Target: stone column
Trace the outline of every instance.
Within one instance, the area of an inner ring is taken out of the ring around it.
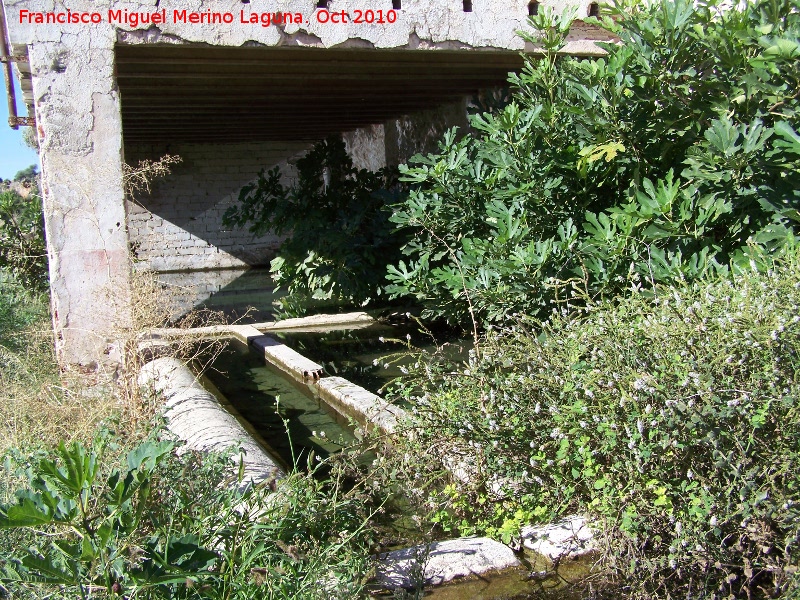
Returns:
[[[114,338],[131,324],[130,265],[123,186],[123,155],[120,101],[115,79],[113,41],[92,39],[89,31],[81,31],[81,35],[62,34],[60,41],[44,41],[28,45],[42,167],[42,186],[57,356],[62,367],[77,366],[89,370],[121,359]]]

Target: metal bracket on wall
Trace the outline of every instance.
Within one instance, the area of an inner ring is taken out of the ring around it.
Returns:
[[[3,55],[5,56],[0,56],[0,63],[23,62],[27,60],[27,56],[23,55],[13,55],[7,56]]]
[[[35,118],[30,116],[21,117],[17,116],[9,117],[9,126],[15,129],[20,126],[28,126],[35,127]]]

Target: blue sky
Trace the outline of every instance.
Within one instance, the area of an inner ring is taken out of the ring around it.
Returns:
[[[11,129],[8,125],[8,110],[7,101],[4,96],[0,101],[0,178],[11,179],[19,171],[32,164],[39,164],[38,154],[23,142],[22,134],[25,128],[21,127],[17,130]],[[17,102],[19,115],[23,116],[27,114],[25,107],[17,97]],[[15,82],[17,96],[20,94],[18,83]],[[0,88],[4,88],[1,83]]]

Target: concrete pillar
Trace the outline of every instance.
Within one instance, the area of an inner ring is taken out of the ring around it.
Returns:
[[[119,361],[119,354],[114,345],[114,338],[131,324],[130,287],[130,265],[123,186],[122,132],[119,95],[115,83],[113,42],[109,39],[99,47],[89,36],[64,36],[68,41],[44,41],[28,46],[42,165],[42,186],[57,355],[62,367],[78,365],[85,369],[93,369],[104,363]]]

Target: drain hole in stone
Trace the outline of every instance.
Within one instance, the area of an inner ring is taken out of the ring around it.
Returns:
[[[401,8],[401,0],[392,0],[392,8],[395,10],[400,10]]]
[[[589,5],[588,12],[588,16],[591,17],[598,17],[599,15],[599,5],[597,2],[593,2]]]
[[[472,12],[472,1],[470,0],[463,0],[463,11],[466,12]]]
[[[538,15],[539,11],[539,2],[535,0],[532,0],[528,5],[528,15],[530,16],[534,16]]]

